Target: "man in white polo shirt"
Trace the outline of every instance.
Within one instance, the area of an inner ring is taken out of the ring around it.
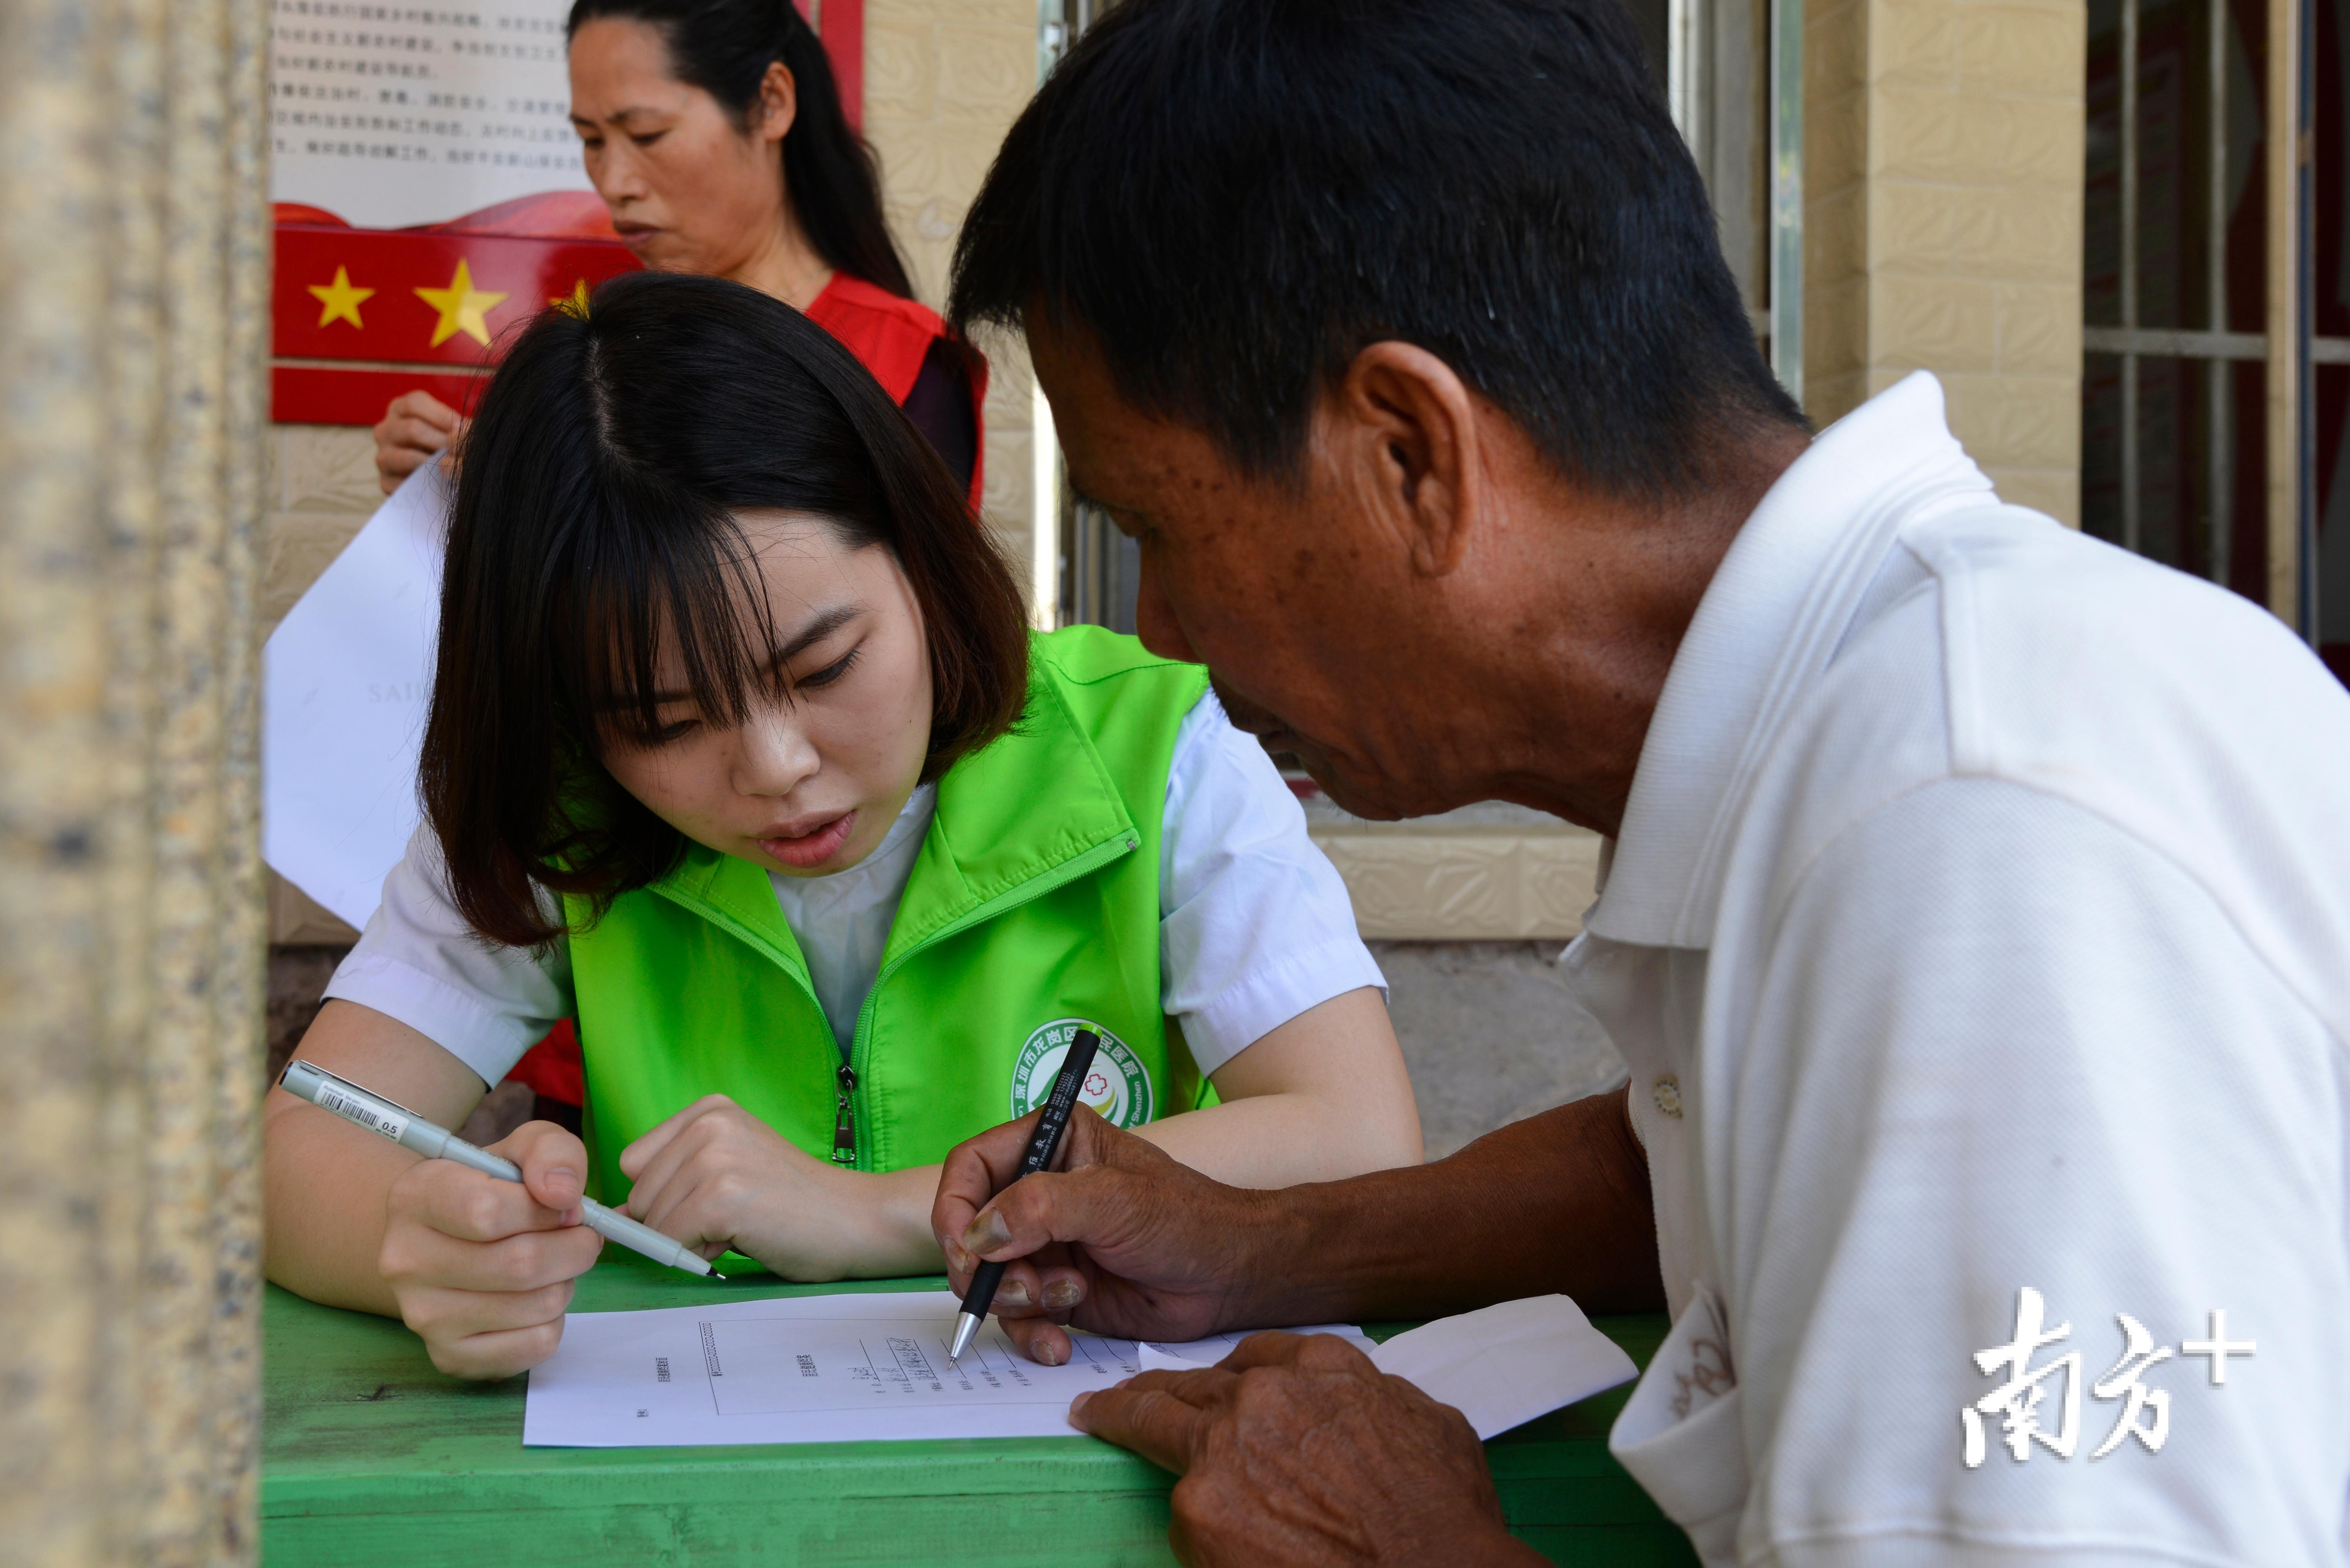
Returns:
[[[1145,641],[1211,666],[1227,709],[1366,815],[1408,815],[1496,796],[1546,808],[1611,838],[1603,891],[1565,966],[1631,1069],[1627,1088],[1515,1124],[1434,1166],[1268,1194],[1222,1188],[1085,1117],[1073,1126],[1066,1172],[1009,1186],[1025,1128],[996,1128],[950,1158],[933,1217],[960,1286],[976,1257],[1012,1261],[1032,1300],[1077,1288],[1076,1325],[1164,1339],[1235,1325],[1431,1314],[1557,1289],[1596,1310],[1665,1305],[1675,1325],[1613,1431],[1614,1450],[1711,1563],[2283,1563],[2342,1562],[2350,1485],[2350,699],[2287,629],[2249,603],[2002,504],[1948,430],[1939,385],[1914,376],[1813,440],[1756,359],[1696,179],[1613,0],[1131,0],[1082,42],[1016,125],[965,228],[954,315],[1024,327],[1076,485],[1140,541]],[[1534,1562],[1509,1535],[1466,1424],[1334,1342],[1267,1336],[1213,1371],[1150,1374],[1079,1402],[1072,1419],[1176,1470],[1174,1544],[1191,1563]],[[1015,1337],[1055,1339],[1055,1323],[1014,1308]]]

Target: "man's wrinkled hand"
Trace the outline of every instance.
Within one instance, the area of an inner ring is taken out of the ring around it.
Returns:
[[[1216,1183],[1080,1106],[1071,1116],[1055,1170],[1015,1181],[1037,1113],[983,1133],[950,1152],[942,1169],[931,1221],[959,1294],[981,1260],[1010,1262],[993,1305],[1007,1336],[1034,1360],[1062,1366],[1071,1352],[1063,1324],[1124,1337],[1187,1341],[1235,1323],[1260,1272],[1251,1261],[1270,1232],[1272,1210],[1263,1195]]]
[[[1072,1425],[1141,1455],[1181,1477],[1172,1494],[1171,1542],[1180,1560],[1197,1568],[1239,1565],[1539,1564],[1544,1559],[1509,1536],[1481,1445],[1465,1417],[1401,1379],[1383,1374],[1357,1348],[1334,1336],[1262,1334],[1251,1336],[1217,1367],[1144,1373],[1109,1389],[1080,1395],[1071,1407]]]

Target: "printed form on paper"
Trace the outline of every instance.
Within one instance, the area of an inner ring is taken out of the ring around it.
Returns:
[[[960,1301],[949,1292],[834,1294],[642,1311],[569,1314],[557,1354],[530,1374],[523,1438],[527,1447],[614,1447],[1070,1436],[1066,1410],[1077,1393],[1110,1386],[1140,1371],[1212,1366],[1248,1335],[1241,1331],[1180,1345],[1159,1345],[1075,1333],[1071,1362],[1049,1368],[1021,1356],[992,1321],[959,1363],[948,1355]],[[1482,1438],[1632,1377],[1634,1365],[1564,1297],[1553,1295],[1438,1321],[1376,1347],[1357,1327],[1327,1324],[1286,1332],[1337,1334],[1440,1401],[1461,1407]]]
[[[1145,1368],[1138,1342],[1073,1333],[1074,1354],[1068,1365],[1048,1368],[1018,1355],[992,1320],[959,1364],[948,1356],[960,1300],[948,1292],[836,1294],[632,1312],[569,1314],[556,1355],[530,1373],[524,1436],[525,1446],[612,1447],[1070,1435],[1066,1407],[1078,1392],[1108,1386]],[[1212,1364],[1246,1335],[1236,1334],[1179,1347],[1182,1360]],[[1339,1334],[1367,1351],[1370,1342],[1356,1329],[1336,1326],[1305,1331]]]

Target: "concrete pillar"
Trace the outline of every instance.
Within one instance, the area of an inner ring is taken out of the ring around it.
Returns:
[[[255,611],[266,324],[265,11],[261,0],[9,0],[0,16],[0,1519],[11,1563],[216,1563],[251,1561],[257,1441],[257,1168],[262,914],[257,840]]]
[[[1805,39],[1805,388],[1811,416],[1824,425],[1917,368],[1936,370],[1948,390],[1954,430],[2009,499],[2078,524],[2085,12],[2077,0],[1808,0]]]

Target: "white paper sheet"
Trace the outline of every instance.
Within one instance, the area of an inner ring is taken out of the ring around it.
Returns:
[[[266,864],[342,919],[361,928],[380,903],[381,882],[400,858],[419,819],[417,763],[431,691],[450,486],[436,462],[421,466],[380,509],[272,633],[264,650],[263,848]]]
[[[1144,1369],[1190,1370],[1215,1364],[1248,1335],[1240,1331],[1185,1344],[1144,1343],[1076,1334],[1069,1365],[1045,1368],[1018,1355],[992,1322],[958,1365],[947,1356],[959,1302],[951,1293],[832,1294],[634,1312],[569,1314],[558,1353],[530,1375],[523,1439],[528,1447],[627,1447],[1068,1435],[1066,1406],[1078,1392],[1108,1386]],[[1325,1324],[1289,1332],[1336,1334],[1364,1349],[1378,1366],[1463,1412],[1482,1438],[1636,1377],[1635,1364],[1563,1294],[1522,1300],[1430,1323],[1375,1346],[1355,1327]]]
[[[949,1292],[902,1293],[847,1293],[633,1312],[569,1314],[557,1354],[530,1374],[524,1433],[526,1447],[598,1447],[1068,1436],[1067,1406],[1077,1392],[1111,1386],[1144,1368],[1137,1342],[1076,1334],[1070,1364],[1046,1368],[1016,1355],[992,1322],[958,1365],[948,1357],[959,1301]],[[1246,1335],[1232,1334],[1175,1348],[1191,1364],[1213,1363]],[[1315,1331],[1343,1334],[1368,1348],[1358,1330],[1336,1326]]]
[[[1636,1377],[1638,1370],[1622,1349],[1594,1328],[1569,1297],[1552,1295],[1517,1301],[1431,1322],[1368,1349],[1369,1359],[1385,1373],[1403,1377],[1437,1400],[1461,1409],[1482,1439]],[[1214,1341],[1191,1345],[1142,1345],[1139,1360],[1144,1369],[1190,1370],[1222,1358]]]
[[[1388,1339],[1371,1354],[1382,1371],[1405,1378],[1437,1400],[1461,1409],[1482,1439],[1636,1377],[1638,1368],[1620,1347],[1594,1328],[1570,1297],[1555,1294],[1514,1301],[1432,1322]]]
[[[1246,1335],[1233,1334],[1190,1345],[1174,1345],[1145,1341],[1139,1345],[1138,1359],[1141,1370],[1192,1371],[1214,1366],[1229,1352],[1221,1341],[1228,1340],[1235,1344]]]

